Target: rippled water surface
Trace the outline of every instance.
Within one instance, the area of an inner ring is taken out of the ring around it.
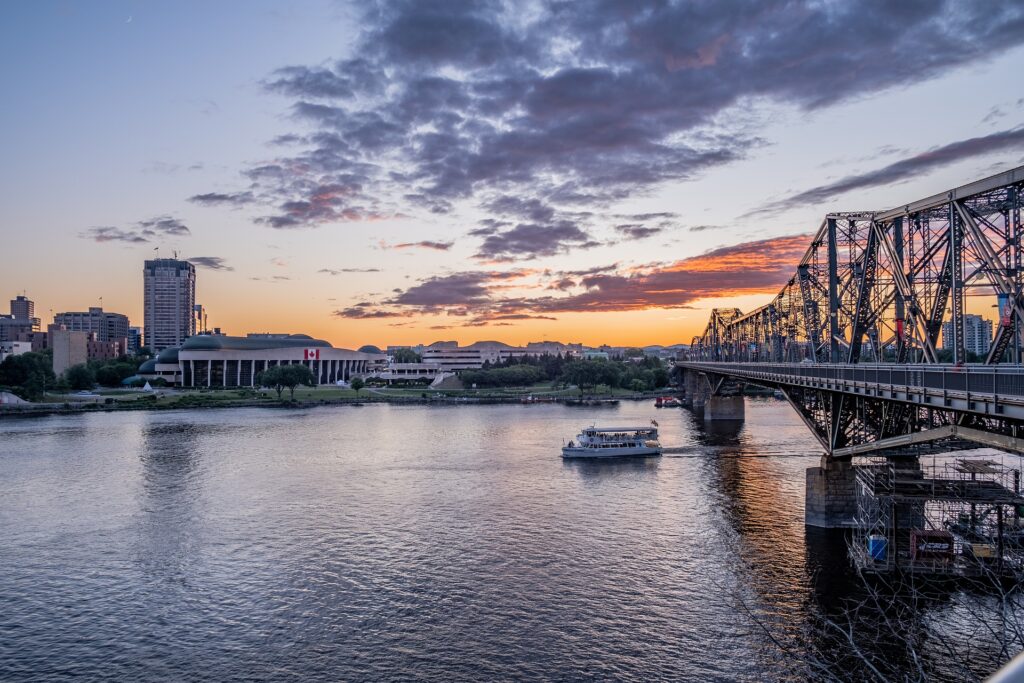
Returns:
[[[842,570],[842,539],[805,533],[803,518],[804,469],[818,464],[817,445],[789,407],[771,400],[748,400],[746,424],[709,432],[686,411],[629,402],[607,409],[555,405],[326,407],[308,410],[251,409],[79,415],[0,421],[0,678],[241,679],[613,679],[758,680],[804,675],[779,648],[800,648],[817,637],[810,616],[817,601],[828,599]],[[558,447],[585,424],[644,423],[659,419],[663,443],[683,450],[657,459],[620,462],[562,462]],[[955,606],[937,606],[929,619],[940,624]]]

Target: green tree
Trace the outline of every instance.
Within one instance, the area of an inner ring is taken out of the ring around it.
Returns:
[[[306,365],[296,364],[274,366],[260,373],[257,378],[261,386],[267,386],[273,388],[277,393],[279,400],[285,387],[290,390],[290,399],[294,401],[294,392],[296,387],[300,385],[312,386],[314,382],[313,374]]]
[[[9,356],[0,364],[0,386],[8,387],[17,395],[28,400],[36,400],[42,396],[46,388],[54,386],[55,378],[52,368],[51,355],[44,353],[31,352]]]
[[[350,385],[353,390],[357,393],[365,386],[365,383],[361,377],[354,377],[351,381]]]
[[[119,385],[121,379],[115,369],[109,365],[104,365],[96,369],[95,374],[96,381],[102,386],[107,387],[115,387]]]
[[[562,380],[567,384],[572,384],[578,386],[582,394],[584,389],[596,387],[601,379],[601,370],[600,366],[606,364],[606,361],[588,360],[579,360],[567,363],[564,368],[562,376]]]
[[[88,390],[93,388],[96,383],[96,377],[92,370],[85,364],[78,364],[68,368],[65,372],[64,376],[72,390]]]
[[[276,391],[279,400],[281,399],[281,395],[285,387],[283,371],[284,366],[272,366],[257,374],[257,384],[268,387]]]
[[[421,362],[421,356],[411,349],[409,348],[399,348],[393,352],[392,356],[395,363],[417,363]]]

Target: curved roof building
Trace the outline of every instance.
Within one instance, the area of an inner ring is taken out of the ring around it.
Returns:
[[[223,335],[198,335],[188,338],[180,347],[167,349],[140,367],[139,374],[147,378],[163,377],[168,383],[188,387],[220,388],[257,386],[258,374],[275,365],[304,364],[311,370],[316,384],[333,384],[368,372],[372,363],[382,359],[383,355],[335,348],[328,342],[300,334],[288,335],[261,335],[245,337],[235,337]]]

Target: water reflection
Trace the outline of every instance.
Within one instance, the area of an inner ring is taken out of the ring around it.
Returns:
[[[745,424],[707,425],[686,410],[655,412],[649,404],[626,402],[614,407],[516,406],[405,406],[101,415],[40,420],[5,441],[0,423],[0,541],[7,569],[0,578],[0,679],[44,677],[51,671],[73,671],[82,678],[247,680],[252,678],[477,680],[481,679],[738,680],[871,677],[830,623],[855,623],[859,646],[873,657],[916,671],[909,657],[861,633],[880,634],[886,611],[849,611],[871,597],[846,564],[844,537],[802,526],[804,469],[818,464],[817,446],[787,405],[750,400]],[[918,605],[907,624],[931,678],[962,673],[942,649],[972,627],[972,612],[998,616],[989,594],[957,590]],[[562,460],[557,446],[589,421],[645,424],[653,416],[661,423],[662,442],[683,452],[658,458],[598,461]],[[987,658],[1001,646],[992,638],[973,649]]]
[[[658,470],[661,458],[657,456],[649,457],[595,458],[563,458],[563,467],[577,473],[582,479],[587,480],[609,479],[619,477],[625,474],[634,475],[640,474],[647,475],[654,475]]]
[[[135,555],[137,563],[145,573],[157,580],[185,584],[201,544],[203,510],[201,426],[185,422],[164,423],[160,415],[150,414],[150,422],[142,430],[142,443],[138,456],[142,466],[140,482],[138,536]]]

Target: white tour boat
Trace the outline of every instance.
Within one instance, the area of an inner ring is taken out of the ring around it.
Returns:
[[[662,450],[658,437],[657,423],[652,420],[652,427],[601,427],[591,426],[583,429],[575,439],[562,447],[562,458],[592,458],[660,455]]]

